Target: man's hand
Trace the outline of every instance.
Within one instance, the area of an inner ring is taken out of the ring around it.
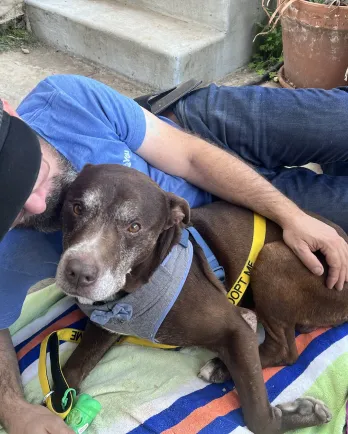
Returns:
[[[299,214],[301,215],[288,220],[283,226],[283,233],[284,241],[307,267],[311,271],[318,276],[323,274],[324,270],[322,265],[318,259],[312,252],[320,251],[324,255],[329,266],[329,272],[327,282],[327,287],[331,289],[335,286],[337,290],[342,290],[345,282],[348,281],[348,245],[344,239],[339,235],[335,229],[319,220],[304,213]]]
[[[14,404],[11,413],[10,417],[7,417],[6,429],[9,434],[73,434],[74,432],[67,426],[63,420],[46,408],[42,406],[30,404],[24,401],[20,401],[20,403]]]
[[[0,330],[0,423],[8,434],[73,434],[73,431],[66,425],[62,419],[55,415],[49,410],[42,406],[30,404],[24,400],[17,360],[9,330]]]

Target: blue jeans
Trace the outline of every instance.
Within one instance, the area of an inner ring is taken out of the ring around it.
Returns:
[[[174,108],[174,112],[183,128],[199,135],[223,148],[236,154],[252,165],[277,188],[305,210],[311,211],[330,219],[348,232],[348,162],[348,109],[348,87],[327,91],[316,89],[300,89],[296,90],[255,87],[218,87],[213,84],[205,88],[197,90],[178,102]],[[283,166],[301,166],[310,162],[321,164],[325,173],[319,175],[305,168],[287,168]]]

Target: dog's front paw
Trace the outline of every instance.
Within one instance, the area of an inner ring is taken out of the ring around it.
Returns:
[[[230,373],[224,363],[220,359],[216,357],[216,358],[209,360],[201,369],[198,375],[198,377],[210,383],[222,383],[231,379]]]
[[[331,413],[327,406],[321,401],[312,397],[297,398],[294,402],[284,404],[280,404],[275,407],[282,411],[282,423],[289,429],[293,429],[320,425],[329,422],[332,417]]]

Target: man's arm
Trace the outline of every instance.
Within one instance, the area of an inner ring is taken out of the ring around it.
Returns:
[[[0,330],[0,422],[8,434],[73,434],[73,431],[69,429],[62,419],[52,413],[47,409],[41,406],[29,404],[24,400],[17,360],[10,335],[8,330]]]
[[[0,388],[1,392],[0,399],[0,420],[4,427],[8,428],[10,416],[13,408],[17,402],[24,400],[19,371],[17,358],[15,353],[10,335],[8,330],[0,330]]]
[[[278,223],[283,229],[284,241],[314,274],[321,275],[324,271],[322,265],[312,252],[320,250],[325,256],[330,269],[327,284],[328,288],[342,289],[344,282],[348,280],[348,247],[346,243],[334,229],[305,213],[250,167],[236,157],[196,137],[185,133],[166,124],[144,109],[146,121],[146,133],[145,138],[137,153],[154,166],[170,174],[181,177],[195,185],[225,200],[248,208]]]

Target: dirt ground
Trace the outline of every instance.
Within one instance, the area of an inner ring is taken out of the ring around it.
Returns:
[[[39,44],[27,47],[30,53],[24,54],[21,49],[0,53],[0,97],[7,99],[15,108],[27,93],[41,80],[50,75],[57,74],[77,74],[87,76],[101,81],[122,93],[133,98],[142,94],[151,92],[151,88],[147,86],[128,79],[108,69],[104,68],[89,61],[58,51],[54,48]],[[218,84],[235,85],[240,86],[256,76],[245,70],[241,70],[218,81]]]
[[[85,60],[77,58],[40,44],[34,46],[29,48],[29,54],[24,54],[22,50],[8,51],[0,54],[0,93],[1,97],[7,99],[15,108],[26,94],[40,81],[49,75],[58,74],[77,74],[87,76],[101,81],[127,95],[133,97],[149,92],[151,88],[131,81],[111,71],[91,63]]]

